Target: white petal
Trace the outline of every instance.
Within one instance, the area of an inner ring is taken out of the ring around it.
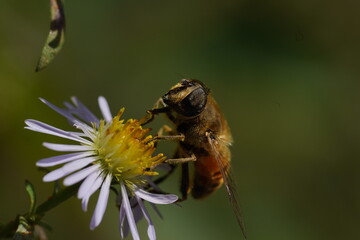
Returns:
[[[127,221],[125,221],[126,214],[125,213],[124,204],[122,203],[120,207],[119,216],[119,229],[121,237],[121,239],[125,238],[127,236],[127,232],[129,227],[127,223]]]
[[[64,166],[49,173],[44,176],[43,181],[45,182],[49,182],[57,180],[65,176],[82,168],[94,161],[97,159],[93,157],[89,157],[87,158],[79,159],[75,161],[65,164]]]
[[[58,169],[55,169],[57,170],[52,171],[44,176],[43,179],[44,182],[48,182],[55,181],[67,175],[69,173],[65,173],[62,168]]]
[[[91,174],[84,180],[80,186],[78,191],[77,196],[80,199],[82,199],[92,186],[97,178],[101,173],[102,172],[98,171]]]
[[[69,176],[64,179],[63,184],[66,186],[70,186],[74,184],[79,182],[90,175],[91,174],[95,172],[95,171],[99,169],[99,165],[97,164],[92,166],[91,166],[81,170]]]
[[[135,197],[134,197],[130,200],[134,199],[136,203],[135,207],[131,207],[133,208],[133,211],[134,219],[136,223],[142,219],[143,217],[143,213],[141,209],[137,203],[137,201]],[[132,205],[130,206],[134,206],[134,204],[130,204]],[[131,203],[131,201],[129,202]]]
[[[34,131],[43,133],[60,137],[72,140],[83,143],[89,145],[91,144],[91,142],[72,133],[73,132],[66,131],[53,127],[49,125],[36,120],[33,120],[29,119],[31,120],[26,120],[25,123],[29,126],[24,128]]]
[[[71,110],[76,114],[76,115],[88,123],[99,123],[99,119],[82,103],[75,97],[72,97],[71,99],[74,104],[77,108]]]
[[[98,99],[98,101],[99,107],[105,120],[107,121],[105,122],[111,122],[112,120],[112,116],[107,100],[102,96],[101,95]]]
[[[87,207],[89,199],[93,193],[94,193],[98,190],[101,185],[103,181],[102,175],[100,174],[99,174],[92,186],[88,190],[85,195],[82,199],[82,207],[83,211],[87,211]]]
[[[80,137],[88,137],[85,133],[81,132],[72,132],[72,134],[73,134]]]
[[[77,118],[73,117],[69,111],[65,109],[62,109],[54,105],[46,100],[42,98],[40,98],[41,101],[58,113],[63,116],[67,118],[70,122],[74,122],[76,119]]]
[[[82,151],[87,151],[92,150],[94,149],[90,146],[77,145],[63,144],[58,144],[45,142],[44,141],[43,146],[51,150],[62,152]]]
[[[106,178],[103,184],[102,185],[100,193],[94,213],[90,224],[90,229],[92,230],[96,228],[101,222],[105,212],[108,200],[112,176],[110,173]]]
[[[100,171],[97,172],[99,173],[95,181],[91,187],[88,190],[85,195],[82,199],[81,206],[82,204],[82,209],[85,213],[87,210],[87,205],[91,196],[92,195],[98,190],[101,185],[103,181],[104,180]]]
[[[156,194],[150,193],[138,188],[135,188],[135,194],[141,198],[149,202],[151,202],[157,204],[168,204],[173,203],[178,200],[178,197],[176,195],[170,194]]]
[[[83,198],[82,201],[82,209],[85,213],[87,210],[88,202],[90,198],[91,197],[86,197],[88,198]],[[99,186],[100,188],[101,183]]]
[[[133,214],[128,197],[126,188],[123,182],[121,182],[121,191],[123,199],[124,208],[126,213],[127,218],[130,229],[131,232],[134,240],[140,240],[140,238],[137,229]]]
[[[149,239],[152,240],[156,240],[156,235],[154,226],[148,213],[140,197],[136,196],[137,201],[142,212],[145,218],[148,223],[148,231],[147,231]]]
[[[76,109],[72,104],[66,101],[65,100],[64,105],[70,110]]]
[[[51,157],[39,160],[40,161],[36,162],[36,166],[43,167],[49,167],[54,166],[72,161],[82,158],[87,157],[93,155],[93,153],[91,152],[84,152],[82,153],[74,153],[56,156]]]
[[[135,222],[137,225],[137,222],[141,220],[143,218],[143,214],[142,211],[139,206],[135,197],[133,197],[130,199],[130,203],[131,204]],[[130,229],[126,218],[125,217],[126,216],[124,206],[122,211],[125,213],[121,213],[125,216],[122,216],[126,219],[123,220],[123,224],[122,226],[120,225],[121,229],[122,228],[120,232],[121,232],[121,237],[123,238],[127,237],[128,234]]]
[[[84,123],[79,121],[75,121],[74,126],[79,129],[84,133],[85,133],[85,135],[93,140],[94,139],[94,135],[95,133],[93,128]]]

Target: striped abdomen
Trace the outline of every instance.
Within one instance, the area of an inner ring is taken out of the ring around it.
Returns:
[[[193,186],[192,191],[192,196],[197,199],[206,197],[218,189],[223,184],[223,180],[221,172],[216,160],[214,156],[209,155],[207,156],[197,156],[197,159],[195,163],[195,173]],[[222,159],[223,164],[226,172],[230,166],[228,159]]]

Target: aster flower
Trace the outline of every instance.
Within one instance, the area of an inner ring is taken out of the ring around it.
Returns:
[[[148,235],[150,239],[156,239],[154,226],[144,205],[144,200],[149,202],[157,212],[155,204],[169,204],[174,202],[179,198],[175,195],[169,194],[156,194],[146,191],[150,185],[153,189],[158,188],[148,179],[158,173],[154,171],[155,167],[164,162],[165,158],[162,154],[153,155],[155,148],[152,135],[147,135],[150,130],[141,126],[142,120],[130,119],[126,121],[120,119],[125,109],[120,110],[116,116],[112,117],[107,101],[104,97],[99,97],[98,101],[104,120],[99,119],[83,104],[73,96],[72,103],[64,102],[65,108],[60,108],[43,99],[39,99],[67,119],[79,131],[65,131],[36,120],[25,120],[27,129],[71,140],[78,143],[74,144],[42,143],[46,148],[60,152],[73,152],[39,160],[35,165],[42,167],[62,166],[50,172],[44,176],[43,181],[50,182],[66,177],[63,182],[67,187],[82,181],[78,190],[77,197],[82,200],[82,209],[86,211],[90,197],[100,188],[100,192],[90,224],[91,231],[101,223],[106,208],[111,184],[119,185],[118,205],[120,206],[120,226],[121,237],[125,237],[126,233],[130,230],[134,239],[139,239],[136,222],[144,217],[148,223]]]

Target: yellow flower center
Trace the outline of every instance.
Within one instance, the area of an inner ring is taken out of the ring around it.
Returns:
[[[122,180],[126,182],[128,181],[142,183],[145,179],[142,177],[145,175],[150,176],[159,174],[153,171],[155,167],[165,160],[164,154],[157,154],[156,156],[152,156],[155,150],[154,142],[152,141],[153,137],[146,134],[152,129],[142,127],[138,119],[130,119],[125,122],[120,119],[124,111],[123,107],[113,119],[111,123],[106,123],[102,120],[97,131],[98,132],[97,136],[94,140],[94,147],[98,152],[100,158],[98,161],[102,166],[104,173],[113,175],[118,181]]]

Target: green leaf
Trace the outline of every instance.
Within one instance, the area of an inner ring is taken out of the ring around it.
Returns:
[[[13,237],[14,240],[28,240],[33,239],[33,228],[32,224],[28,223],[28,222],[25,217],[21,216],[19,218],[19,224],[16,231],[14,236]]]
[[[35,213],[36,203],[36,196],[34,187],[27,179],[25,182],[25,187],[27,192],[29,196],[30,202],[29,215],[31,216]]]
[[[63,5],[62,0],[50,0],[50,5],[51,19],[50,30],[45,44],[42,50],[42,52],[36,68],[36,72],[37,72],[45,68],[51,62],[61,49],[64,43],[65,27],[65,20],[64,9]]]

